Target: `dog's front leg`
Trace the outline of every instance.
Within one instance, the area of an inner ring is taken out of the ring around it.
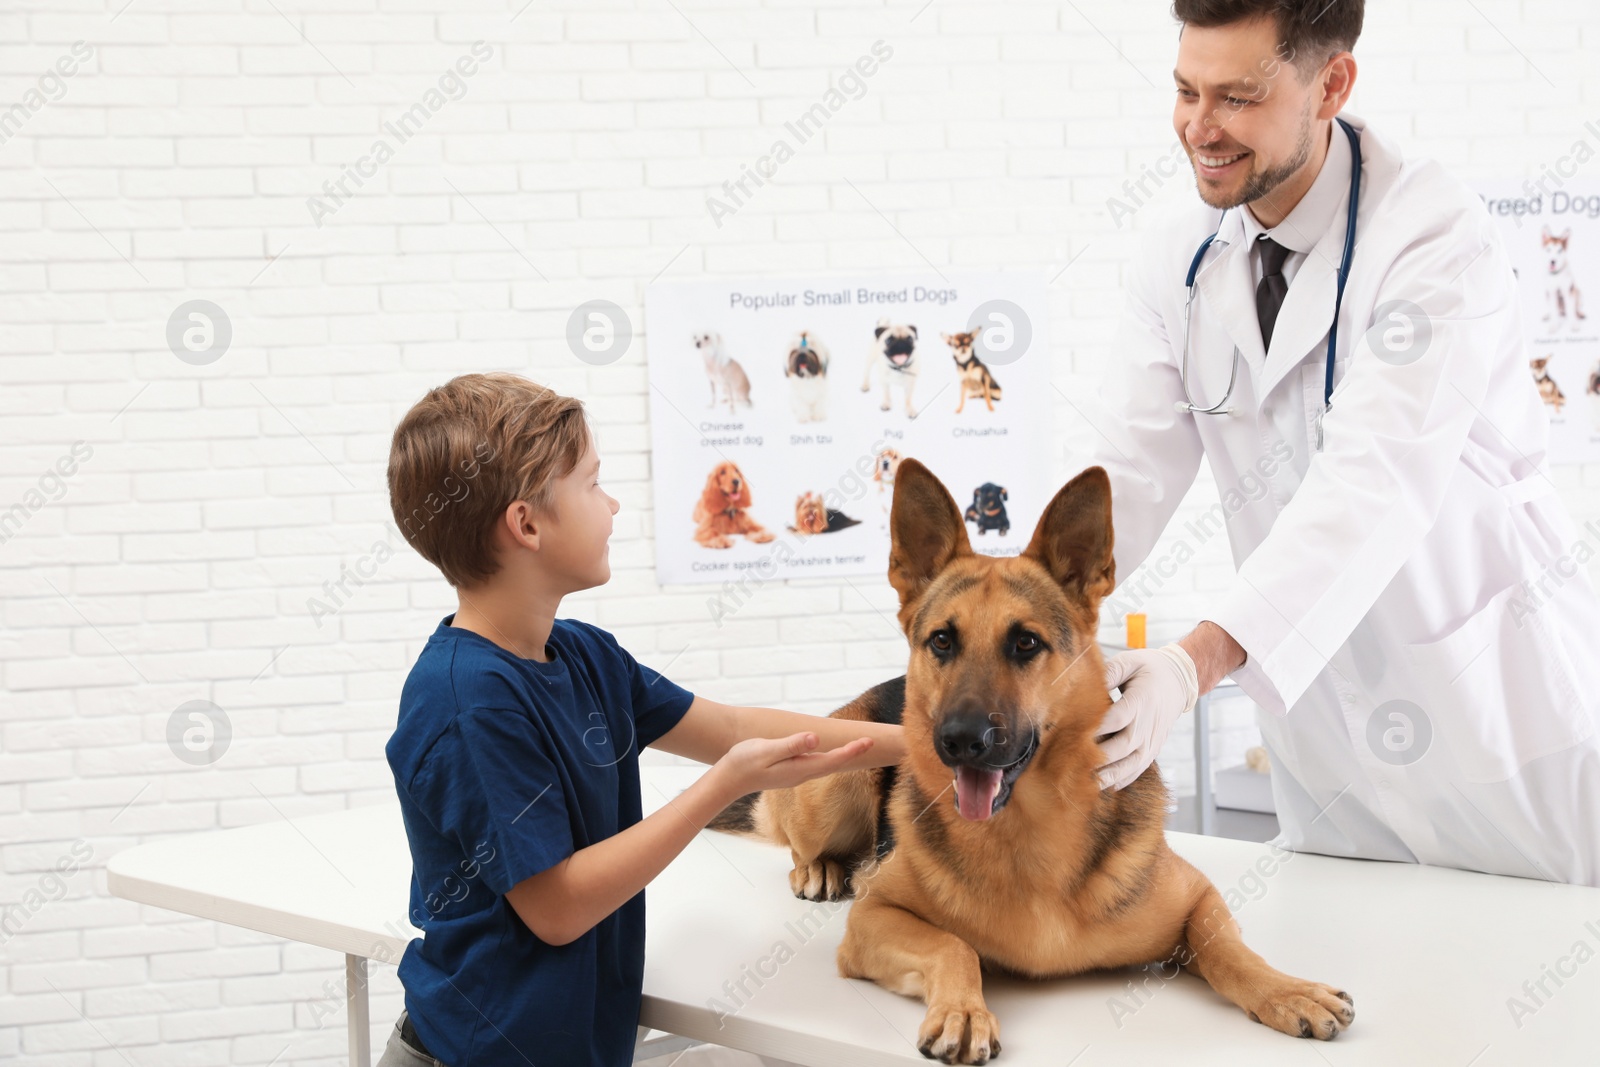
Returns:
[[[1206,980],[1217,992],[1243,1009],[1251,1019],[1289,1035],[1330,1040],[1354,1021],[1353,1001],[1349,994],[1325,984],[1299,979],[1274,969],[1243,943],[1238,925],[1216,888],[1208,882],[1185,923],[1183,967]]]
[[[867,891],[852,907],[836,960],[842,977],[867,978],[898,994],[920,997],[929,1007],[918,1034],[918,1048],[923,1055],[948,1064],[983,1064],[1000,1052],[998,1020],[987,1008],[982,995],[981,970],[978,954],[962,939]]]

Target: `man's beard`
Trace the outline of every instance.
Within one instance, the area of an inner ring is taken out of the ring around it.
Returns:
[[[1208,193],[1205,183],[1200,178],[1196,169],[1197,189],[1203,201],[1212,207],[1224,210],[1261,199],[1267,196],[1296,173],[1309,160],[1312,146],[1312,124],[1308,108],[1294,154],[1290,160],[1278,166],[1249,176],[1238,194],[1224,195],[1222,200],[1214,200]]]

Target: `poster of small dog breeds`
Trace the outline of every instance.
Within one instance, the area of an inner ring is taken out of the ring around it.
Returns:
[[[645,290],[646,381],[640,389],[615,376],[611,390],[622,405],[642,393],[648,429],[655,576],[662,585],[702,584],[710,589],[709,611],[718,620],[770,582],[795,578],[882,577],[889,562],[891,520],[902,463],[914,459],[972,498],[964,526],[976,554],[1013,557],[1025,547],[1014,532],[1033,528],[1049,498],[1049,466],[1038,459],[1054,452],[1052,366],[1047,285],[1038,270],[940,270],[842,274],[752,275],[653,282]],[[626,376],[631,369],[617,366],[602,373]]]
[[[1600,180],[1580,177],[1554,184],[1504,180],[1481,182],[1476,187],[1501,234],[1515,282],[1531,383],[1549,418],[1549,457],[1555,463],[1600,463],[1600,394],[1596,393],[1596,374],[1600,372],[1600,316],[1591,313],[1588,298],[1600,291]]]

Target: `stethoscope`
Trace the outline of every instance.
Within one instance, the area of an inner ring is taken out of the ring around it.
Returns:
[[[1354,246],[1362,161],[1358,135],[1353,127],[1343,119],[1335,118],[1350,142],[1352,158],[1346,237],[1337,276],[1337,293],[1333,323],[1329,331],[1327,348],[1323,413],[1331,406],[1339,308],[1349,272]],[[1220,218],[1218,231],[1205,239],[1196,252],[1186,275],[1185,283],[1188,293],[1185,305],[1184,341],[1180,364],[1180,378],[1187,401],[1174,404],[1179,412],[1232,415],[1238,410],[1228,405],[1235,384],[1239,359],[1238,347],[1234,347],[1229,383],[1223,397],[1215,404],[1205,407],[1194,404],[1187,379],[1190,310],[1195,294],[1195,279],[1204,256],[1220,231]],[[1320,449],[1322,428],[1320,414],[1317,421],[1318,445]]]

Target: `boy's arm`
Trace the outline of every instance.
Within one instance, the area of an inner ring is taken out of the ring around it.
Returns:
[[[577,851],[555,865],[514,885],[505,898],[533,933],[548,944],[563,945],[574,941],[645,888],[720,811],[738,797],[713,768],[651,815],[623,831]]]
[[[837,772],[859,756],[855,749],[874,742],[861,742],[837,752],[821,753],[810,747],[818,738],[815,730],[787,737],[783,743],[754,742],[740,746],[740,752],[719,761],[689,787],[651,815],[623,831],[581,849],[515,885],[505,894],[508,902],[533,933],[548,944],[564,945],[577,939],[644,889],[721,810],[745,793],[767,786],[789,787],[814,777]]]
[[[863,754],[841,766],[842,771],[899,764],[905,752],[901,725],[831,718],[762,707],[729,706],[698,695],[675,727],[649,746],[712,765],[736,743],[750,737],[781,738],[806,730],[818,736],[817,752],[827,751],[860,737],[873,737],[873,745]]]

